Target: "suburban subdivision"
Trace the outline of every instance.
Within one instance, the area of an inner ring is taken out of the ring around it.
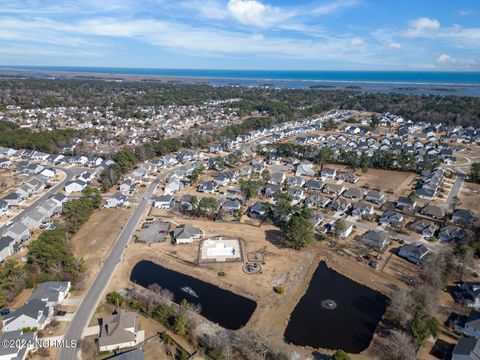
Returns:
[[[0,359],[112,359],[125,360],[158,359],[397,359],[477,359],[480,355],[480,155],[479,98],[364,93],[353,90],[281,89],[265,85],[253,87],[98,79],[52,79],[6,76],[0,82]],[[454,105],[469,107],[459,115],[449,111]],[[414,111],[420,101],[426,110]]]

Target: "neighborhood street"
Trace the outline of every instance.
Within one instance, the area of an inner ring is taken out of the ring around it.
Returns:
[[[166,178],[173,172],[180,169],[185,168],[188,164],[181,167],[173,168],[157,176],[153,182],[148,187],[144,195],[140,200],[136,208],[128,220],[104,262],[102,267],[93,283],[78,308],[64,335],[64,339],[68,341],[77,340],[79,344],[83,336],[83,333],[95,311],[112,276],[116,267],[122,260],[124,251],[128,246],[130,240],[151,201],[153,194],[160,182]],[[58,354],[57,359],[66,360],[81,358],[80,349],[68,348],[62,348]]]
[[[53,195],[62,190],[65,185],[68,181],[72,180],[76,174],[75,169],[59,168],[56,169],[65,172],[65,178],[60,182],[51,188],[43,195],[33,202],[27,207],[13,217],[9,219],[9,222],[14,223],[21,220],[25,217],[29,215],[36,209],[37,205],[41,204],[47,200]],[[5,228],[9,226],[3,225],[0,229],[1,232]]]

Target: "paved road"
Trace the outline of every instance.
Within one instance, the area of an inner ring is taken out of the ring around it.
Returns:
[[[453,201],[454,197],[458,196],[464,181],[464,177],[462,176],[457,176],[456,180],[451,189],[446,200],[445,207],[447,209],[453,208]]]
[[[20,221],[25,217],[32,213],[37,207],[37,205],[41,204],[62,189],[68,181],[72,180],[76,173],[75,169],[57,168],[59,170],[63,171],[66,175],[64,179],[56,185],[51,188],[42,196],[36,200],[22,211],[7,221],[14,223],[20,220]],[[5,225],[0,228],[0,232],[8,227]]]
[[[122,260],[123,254],[146,209],[149,204],[155,190],[161,181],[174,171],[186,167],[188,164],[181,167],[174,168],[158,176],[148,187],[144,195],[140,200],[138,205],[130,217],[113,246],[95,280],[88,290],[66,331],[64,338],[67,342],[71,340],[77,340],[78,344],[82,338],[83,333],[95,311],[112,276],[117,266]],[[81,359],[80,349],[68,348],[62,348],[58,354],[57,359],[62,360],[73,360],[77,358]]]

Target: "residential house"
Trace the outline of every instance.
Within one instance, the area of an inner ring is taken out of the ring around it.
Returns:
[[[396,226],[396,227],[400,226],[404,219],[403,215],[400,213],[396,211],[392,210],[386,210],[382,215],[379,220],[379,223],[383,225],[389,225]]]
[[[31,296],[29,302],[33,299],[38,299],[44,302],[49,306],[55,306],[63,302],[69,293],[71,288],[71,283],[68,281],[47,281],[49,282],[40,283],[35,290]]]
[[[127,195],[126,195],[121,192],[116,192],[113,196],[106,198],[104,206],[106,208],[120,208],[127,205],[129,203]]]
[[[397,200],[396,207],[403,211],[409,212],[413,212],[413,211],[415,208],[416,204],[416,200],[413,200],[408,197],[403,196],[399,196],[399,197]]]
[[[339,232],[338,236],[341,238],[345,239],[346,238],[352,233],[353,229],[353,224],[350,222],[349,222],[342,220],[337,220],[333,226],[332,231],[337,231],[333,229],[335,229],[338,223],[342,222],[343,224],[343,229]]]
[[[373,203],[378,205],[382,205],[385,201],[384,196],[384,194],[378,191],[370,191],[366,193],[365,200]]]
[[[0,217],[5,215],[11,212],[11,207],[8,202],[2,199],[0,201]]]
[[[218,188],[218,184],[214,181],[208,181],[200,183],[197,189],[198,192],[209,193],[214,193]]]
[[[281,190],[281,186],[280,185],[268,184],[263,190],[264,195],[268,197],[273,197],[275,194]]]
[[[348,210],[351,206],[351,202],[349,200],[341,198],[339,198],[332,201],[328,204],[328,207],[337,212],[344,212]]]
[[[77,179],[66,183],[64,190],[68,194],[75,192],[81,192],[86,186],[87,188],[87,183],[81,180]]]
[[[399,256],[417,265],[419,265],[423,259],[429,252],[428,248],[426,248],[423,244],[411,243],[401,247],[398,253]]]
[[[37,334],[34,332],[30,332],[24,333],[22,329],[13,331],[3,332],[0,333],[0,344],[7,344],[13,346],[4,346],[0,347],[0,360],[25,360],[29,352],[34,349],[34,345],[37,339]]]
[[[360,177],[356,176],[354,172],[343,172],[345,173],[340,173],[339,178],[340,179],[346,182],[354,183],[358,182],[359,178]]]
[[[3,322],[3,330],[4,332],[21,330],[28,327],[31,328],[43,329],[50,321],[53,315],[53,308],[43,301],[39,299],[32,299],[15,311],[4,317]]]
[[[290,188],[287,192],[288,196],[292,199],[292,203],[295,204],[297,204],[304,200],[304,192],[302,188]]]
[[[65,195],[61,193],[56,193],[58,194],[53,195],[50,199],[54,200],[57,204],[61,205],[65,202],[69,200],[68,199]]]
[[[60,214],[62,210],[62,205],[57,203],[54,199],[49,199],[44,203],[40,206],[38,207],[38,211],[47,217],[52,217],[53,215]]]
[[[451,360],[476,360],[480,359],[480,340],[475,338],[461,337],[455,346],[452,353]]]
[[[332,200],[327,197],[321,194],[313,194],[306,199],[304,203],[306,207],[318,207],[323,208]]]
[[[21,204],[27,197],[16,192],[12,192],[3,197],[3,199],[2,200],[6,202],[9,206],[17,206]]]
[[[144,354],[141,348],[136,348],[135,349],[114,355],[113,357],[109,357],[109,360],[145,360]]]
[[[447,242],[453,241],[456,242],[460,240],[464,237],[465,233],[463,229],[461,227],[449,224],[441,228],[438,234],[438,236],[439,240]]]
[[[2,236],[0,239],[0,262],[3,262],[5,259],[13,254],[15,249],[14,247],[16,240],[9,236]]]
[[[457,301],[463,306],[471,308],[480,309],[480,282],[464,282],[458,285],[458,291],[455,291],[454,295]]]
[[[121,192],[124,194],[132,194],[135,190],[136,186],[135,182],[131,179],[127,179],[121,183],[119,187],[120,192]]]
[[[475,219],[475,214],[472,210],[468,209],[467,210],[463,209],[455,209],[452,215],[452,219],[451,221],[456,224],[459,224],[472,225]]]
[[[225,214],[232,215],[236,214],[236,212],[240,210],[241,204],[241,202],[237,199],[227,199],[222,203],[221,208],[221,209]]]
[[[349,188],[342,193],[342,196],[351,199],[362,199],[364,195],[364,190],[363,190],[359,188]]]
[[[286,176],[285,172],[281,172],[277,171],[278,172],[273,172],[269,181],[269,184],[278,185],[282,185],[286,178]]]
[[[46,218],[46,216],[39,211],[38,210],[34,210],[28,215],[22,218],[22,223],[31,229],[34,228],[41,228],[42,224]]]
[[[180,225],[175,229],[173,233],[173,237],[175,240],[177,244],[182,244],[194,242],[193,241],[201,238],[203,233],[201,229],[192,226],[192,225],[187,224],[184,224]]]
[[[98,340],[99,349],[101,352],[106,351],[112,351],[137,345],[139,342],[143,341],[143,331],[141,335],[138,327],[139,323],[138,315],[133,312],[120,309],[118,312],[111,316],[104,317],[101,322],[101,327]]]
[[[378,251],[382,251],[386,246],[388,243],[388,236],[386,232],[379,230],[381,231],[372,230],[368,230],[367,232],[363,234],[361,240],[365,245]]]
[[[174,205],[175,201],[174,197],[170,194],[165,194],[167,195],[162,195],[157,197],[153,202],[153,207],[157,208],[166,209],[172,209]]]
[[[268,210],[268,206],[265,203],[258,201],[250,207],[248,214],[249,217],[260,219],[264,218],[267,214]]]
[[[323,168],[320,174],[320,178],[321,176],[322,180],[327,179],[335,179],[336,177],[336,169],[324,168]]]
[[[307,181],[304,186],[307,190],[320,191],[321,191],[325,184],[325,183],[319,180],[311,179]]]
[[[299,176],[291,176],[293,177],[289,177],[287,181],[287,184],[292,187],[299,187],[303,186],[305,182],[303,178]]]
[[[30,240],[30,231],[28,226],[19,221],[17,221],[12,225],[8,228],[4,234],[4,236],[9,236],[16,240],[17,241],[25,242],[29,240]]]
[[[319,226],[323,221],[323,217],[321,213],[316,212],[314,214],[310,220],[310,224],[315,228]]]
[[[359,217],[363,218],[372,216],[374,214],[374,210],[373,205],[364,201],[359,201],[359,202],[353,205],[352,216],[357,217]]]
[[[480,338],[480,312],[475,310],[472,310],[468,316],[464,318],[464,321],[463,321],[461,326],[457,327],[455,327],[455,330],[467,336],[469,336],[478,339]]]
[[[345,187],[341,184],[335,184],[329,183],[325,185],[322,191],[327,194],[338,196],[342,194],[345,189]]]
[[[167,194],[171,194],[180,190],[184,187],[179,177],[175,175],[174,175],[170,177],[170,178],[166,183],[164,187],[164,193]]]
[[[438,227],[432,222],[424,220],[416,220],[408,226],[409,228],[410,229],[425,237],[427,239],[433,237],[438,229]]]
[[[435,219],[443,219],[445,215],[445,213],[444,209],[438,206],[429,204],[430,205],[428,205],[421,209],[421,214]]]
[[[315,173],[314,164],[304,162],[297,165],[295,173],[296,176],[315,176],[316,172]]]

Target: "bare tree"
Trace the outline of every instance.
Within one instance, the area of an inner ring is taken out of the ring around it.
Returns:
[[[417,350],[410,337],[406,333],[398,331],[392,331],[388,339],[388,343],[387,347],[388,351],[384,355],[386,360],[415,360]]]
[[[410,295],[410,290],[402,288],[397,290],[393,295],[391,301],[390,310],[392,313],[393,319],[401,325],[404,326],[410,320],[412,303]]]

